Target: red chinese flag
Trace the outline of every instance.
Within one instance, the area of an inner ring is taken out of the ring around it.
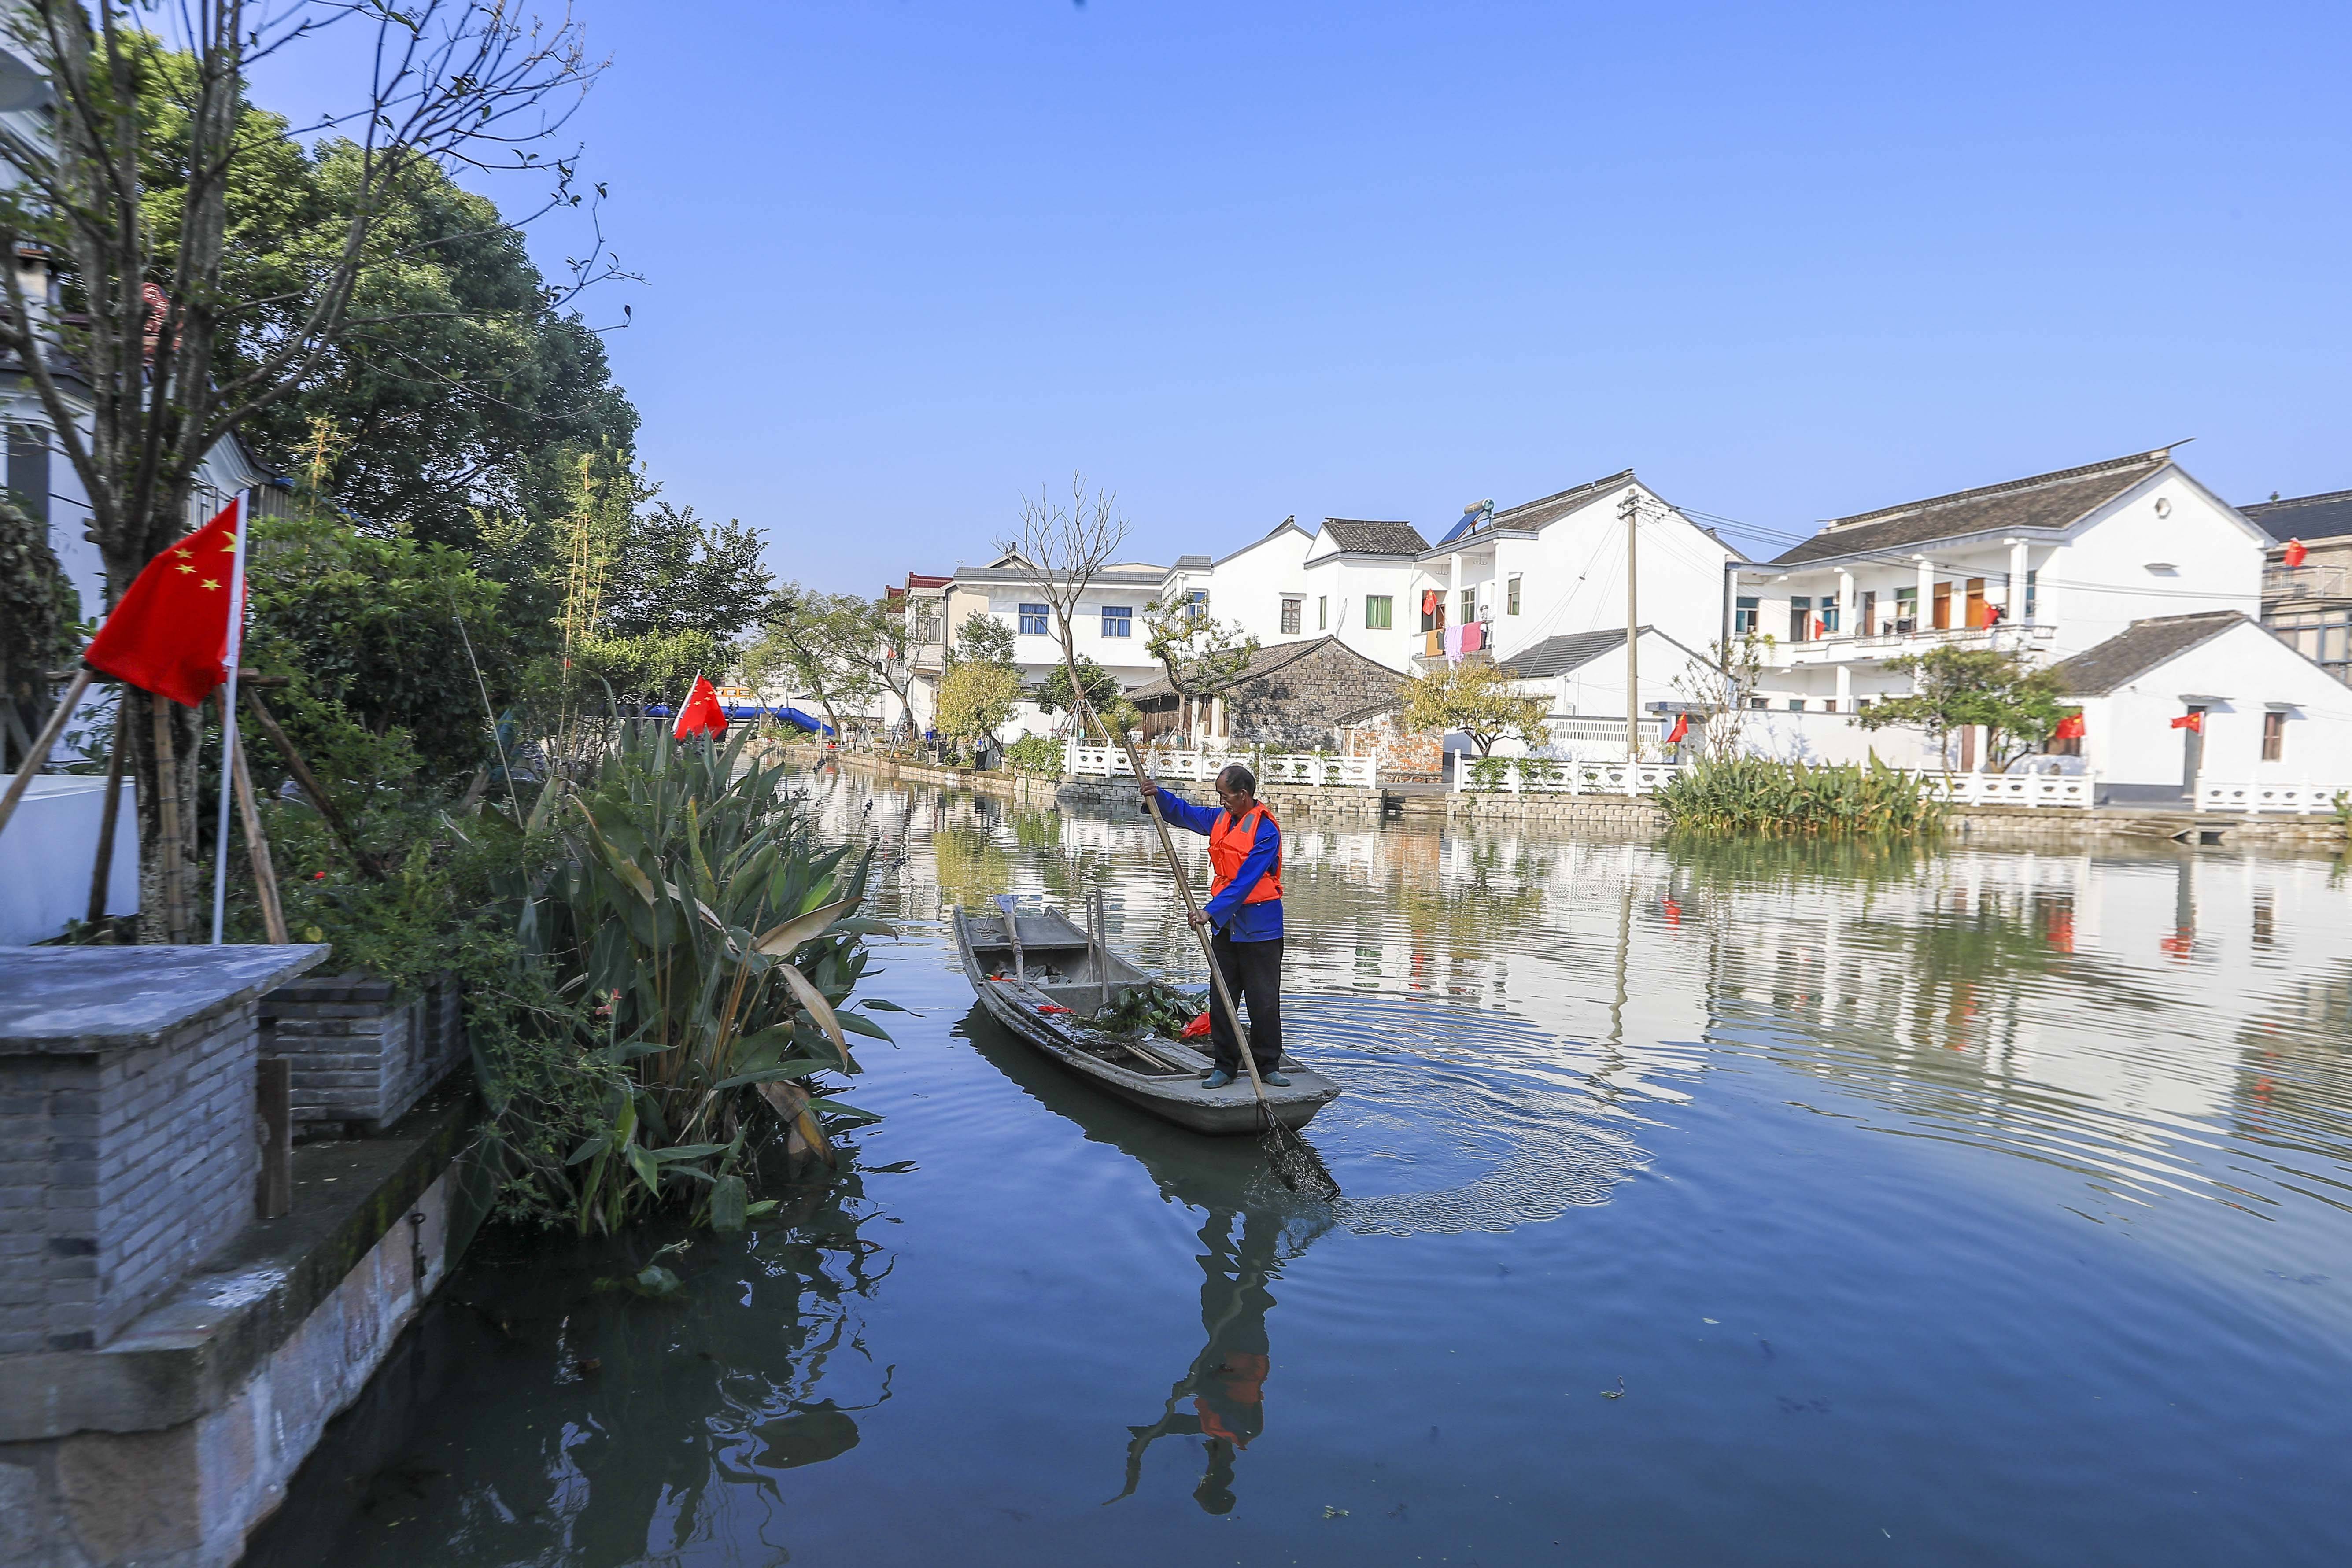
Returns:
[[[688,699],[679,710],[674,729],[674,737],[680,740],[699,736],[720,737],[728,730],[728,721],[719,703],[716,690],[707,678],[698,676]]]
[[[114,607],[82,657],[91,668],[189,707],[198,706],[226,679],[228,620],[240,504],[234,500],[202,529],[167,548],[144,568]]]
[[[2079,712],[2061,720],[2053,732],[2053,738],[2062,740],[2079,740],[2085,736],[2085,725],[2084,716]]]
[[[1667,744],[1676,744],[1685,741],[1688,731],[1688,715],[1686,711],[1678,715],[1672,730],[1666,737]]]
[[[2176,730],[2185,730],[2201,732],[2204,714],[2200,711],[2185,713],[2171,720],[2169,727]]]
[[[2308,550],[2298,538],[2290,540],[2283,554],[2284,563],[2290,568],[2299,568],[2307,559]]]

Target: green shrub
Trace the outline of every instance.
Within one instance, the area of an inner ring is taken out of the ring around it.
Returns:
[[[1849,834],[1922,835],[1939,829],[1944,809],[1912,774],[1887,766],[1873,756],[1866,765],[1786,763],[1749,757],[1701,761],[1675,776],[1659,798],[1675,829],[1703,832],[1814,836]]]
[[[1016,773],[1051,776],[1060,776],[1066,755],[1065,742],[1053,737],[1039,735],[1025,735],[1004,748],[1005,765]]]
[[[1486,755],[1473,763],[1469,771],[1470,786],[1474,791],[1491,792],[1502,790],[1507,783],[1511,763],[1509,759]]]

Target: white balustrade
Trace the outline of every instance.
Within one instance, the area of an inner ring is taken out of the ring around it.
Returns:
[[[1558,795],[1625,797],[1630,769],[1636,795],[1656,794],[1684,769],[1686,764],[1613,762],[1590,762],[1540,758],[1486,758],[1475,763],[1465,756],[1457,758],[1454,780],[1455,794]]]
[[[2088,774],[1946,773],[1929,770],[1916,774],[1926,793],[1948,804],[1965,805],[2046,806],[2088,808],[2095,804],[2095,780]]]
[[[1375,759],[1308,753],[1217,752],[1164,750],[1144,752],[1145,770],[1155,779],[1174,782],[1210,782],[1228,764],[1238,763],[1251,769],[1261,784],[1323,787],[1373,788],[1377,782]],[[1128,777],[1130,770],[1123,749],[1069,745],[1066,749],[1066,772],[1072,777]]]
[[[2285,784],[2217,783],[2200,783],[2196,792],[2196,805],[2200,812],[2244,812],[2250,814],[2328,815],[2338,811],[2337,801],[2352,794],[2352,784]]]

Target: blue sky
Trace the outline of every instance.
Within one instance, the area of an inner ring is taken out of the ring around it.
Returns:
[[[671,499],[765,528],[780,574],[858,591],[982,557],[1028,491],[1080,469],[1118,493],[1142,556],[1231,550],[1291,514],[1412,519],[1433,536],[1477,498],[1507,505],[1632,465],[1673,501],[1791,533],[1826,517],[2197,437],[2181,459],[2230,500],[2352,487],[2351,97],[2343,89],[2352,8],[2340,5],[1223,4],[1222,0],[829,0],[763,5],[579,0],[593,47],[614,62],[572,129],[610,191],[607,236],[646,282],[604,289],[589,313],[634,322],[609,339],[616,371],[646,417],[640,448]],[[299,110],[329,95],[331,70],[264,78],[263,101]]]

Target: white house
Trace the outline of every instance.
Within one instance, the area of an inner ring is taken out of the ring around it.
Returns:
[[[1733,630],[1768,639],[1754,706],[1790,714],[1850,714],[1874,699],[1911,690],[1910,676],[1886,668],[1891,660],[1944,646],[2015,650],[2038,666],[2083,653],[2143,620],[2210,612],[2255,613],[2260,608],[2266,534],[2196,480],[2160,449],[1836,519],[1770,563],[1744,564],[1735,574]],[[1777,720],[1757,731],[1780,753],[1846,762],[1874,748],[1890,760],[1922,761],[1901,752],[1916,742],[1886,731],[1869,736],[1840,720]],[[1973,731],[1961,733],[1951,762],[1971,771],[1981,762]]]
[[[942,629],[946,647],[952,647],[965,621],[981,615],[995,618],[1013,630],[1015,664],[1025,685],[1038,687],[1062,662],[1063,653],[1050,607],[1016,558],[1006,554],[982,567],[959,567],[941,593]],[[1126,689],[1140,685],[1163,672],[1145,650],[1144,610],[1163,592],[1171,577],[1171,568],[1144,563],[1113,563],[1096,574],[1082,596],[1073,629],[1076,653],[1100,665]],[[1001,733],[1006,741],[1030,733],[1049,734],[1057,731],[1065,720],[1024,701]]]
[[[1468,651],[1485,651],[1505,660],[1549,638],[1614,627],[1622,644],[1631,577],[1639,620],[1690,648],[1704,649],[1724,636],[1722,611],[1726,569],[1738,555],[1641,482],[1630,468],[1498,512],[1486,501],[1474,507],[1437,543],[1420,552],[1415,593],[1416,656],[1423,666]],[[1628,573],[1629,513],[1634,570]]]
[[[1399,670],[1408,669],[1423,641],[1415,616],[1416,559],[1428,542],[1411,522],[1326,518],[1302,558],[1303,583],[1297,609],[1302,636],[1333,636],[1357,652]]]
[[[1317,542],[1317,534],[1299,526],[1294,515],[1265,535],[1220,559],[1191,554],[1178,558],[1162,590],[1172,598],[1191,598],[1218,621],[1236,626],[1266,647],[1324,636],[1314,627],[1314,590],[1306,560]]]
[[[1515,691],[1547,699],[1551,752],[1564,758],[1591,761],[1622,760],[1626,754],[1625,710],[1628,676],[1624,626],[1549,637],[1497,662],[1517,678]],[[1721,686],[1706,656],[1653,626],[1641,626],[1633,673],[1638,683],[1639,733],[1643,758],[1656,759],[1670,753],[1665,742],[1676,707],[1705,708]],[[1520,754],[1526,748],[1515,740],[1496,743],[1497,754]],[[1697,720],[1688,739],[1696,740]]]
[[[2315,784],[2352,788],[2352,689],[2242,612],[2226,610],[2147,618],[2055,666],[2066,699],[2083,708],[2083,736],[2059,744],[2097,775],[2099,804],[2172,804],[2210,797],[2216,788],[2237,792]]]

